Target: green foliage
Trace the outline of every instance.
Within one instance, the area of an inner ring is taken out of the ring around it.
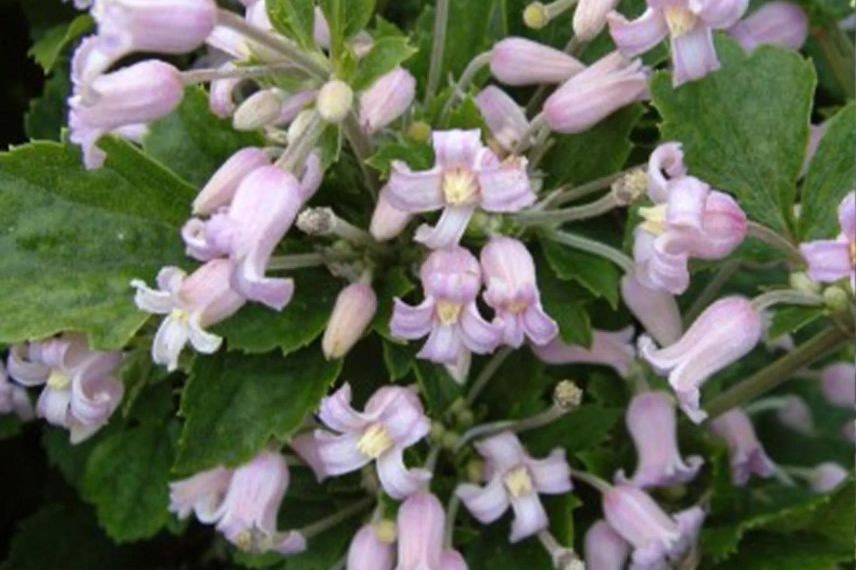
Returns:
[[[776,339],[786,334],[795,333],[824,315],[825,313],[824,308],[814,307],[805,307],[787,306],[776,311],[773,317],[772,323],[767,333],[770,339]]]
[[[343,55],[343,49],[345,41],[367,26],[374,12],[375,0],[320,0],[319,4],[329,25],[331,40],[331,49],[334,60],[341,63]]]
[[[618,303],[621,274],[612,262],[598,256],[567,247],[550,240],[542,240],[541,245],[548,263],[559,279],[576,282],[596,297],[604,298],[615,309]]]
[[[434,416],[439,416],[447,412],[450,406],[462,393],[461,387],[446,371],[443,366],[417,359],[414,364],[416,376],[418,380],[422,395],[425,400],[428,413]]]
[[[61,24],[52,28],[45,33],[39,41],[35,43],[29,51],[29,55],[35,59],[44,70],[46,74],[52,71],[63,50],[69,45],[84,35],[90,32],[94,26],[94,21],[90,15],[80,15],[68,24]]]
[[[401,161],[409,165],[412,170],[424,170],[430,168],[434,162],[434,155],[433,148],[426,142],[417,142],[410,139],[404,139],[400,141],[389,141],[380,145],[374,155],[367,160],[367,164],[379,172],[382,178],[388,178],[392,161]]]
[[[25,117],[25,129],[27,136],[33,139],[54,140],[59,141],[62,129],[67,117],[66,101],[71,89],[70,81],[66,73],[55,72],[46,80],[41,97],[34,99],[30,102],[29,109]]]
[[[269,19],[277,31],[297,42],[301,47],[311,49],[316,47],[313,35],[314,27],[314,0],[265,0]]]
[[[417,50],[410,45],[408,38],[399,36],[390,36],[381,38],[376,41],[368,55],[361,60],[356,74],[352,82],[352,87],[357,91],[362,91],[368,88],[378,79],[414,55]]]

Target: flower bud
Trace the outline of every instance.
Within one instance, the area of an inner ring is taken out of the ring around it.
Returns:
[[[270,160],[267,154],[262,149],[251,147],[240,150],[232,155],[212,176],[193,202],[193,215],[202,215],[209,214],[220,208],[229,204],[243,179],[253,171],[260,167],[269,165]]]
[[[852,302],[849,295],[842,287],[836,286],[828,286],[823,292],[823,296],[824,302],[827,308],[834,312],[845,312],[851,309],[852,305]]]
[[[614,369],[619,376],[626,378],[635,359],[635,350],[632,344],[634,333],[633,327],[629,327],[620,331],[614,332],[594,331],[592,345],[588,348],[564,343],[559,335],[549,343],[543,346],[533,344],[531,348],[539,359],[549,364],[591,364],[608,366]]]
[[[811,410],[804,400],[797,396],[793,395],[785,398],[782,406],[777,413],[777,417],[782,424],[799,433],[808,436],[812,435],[815,430],[814,422]]]
[[[808,481],[811,488],[815,493],[822,494],[828,493],[834,490],[846,480],[850,477],[850,472],[841,466],[833,462],[827,462],[816,466],[808,475]]]
[[[743,48],[750,53],[763,44],[770,44],[798,50],[802,47],[808,37],[808,17],[801,7],[791,2],[774,1],[764,5],[728,30],[728,34],[740,43]]]
[[[603,520],[600,520],[591,526],[585,536],[584,551],[587,570],[623,570],[630,551],[630,545]]]
[[[432,130],[430,125],[424,121],[415,121],[408,126],[406,133],[407,137],[416,142],[427,142],[431,138]]]
[[[350,86],[344,82],[339,80],[333,80],[328,82],[322,87],[318,93],[316,104],[318,112],[323,120],[329,123],[337,124],[343,121],[351,109],[353,102],[354,95]]]
[[[580,41],[585,42],[592,40],[605,28],[608,14],[617,6],[619,0],[580,0],[576,8],[573,19],[573,27],[575,35]]]
[[[508,85],[520,86],[543,83],[559,83],[582,71],[585,67],[573,57],[557,49],[522,38],[510,37],[495,44],[491,52],[490,63],[491,72],[497,80]]]
[[[369,233],[378,241],[386,241],[392,239],[400,234],[406,227],[412,218],[412,214],[397,209],[392,206],[387,199],[386,192],[382,190],[379,196],[370,224]]]
[[[359,122],[364,131],[370,134],[374,133],[388,125],[401,116],[410,107],[415,95],[416,80],[410,73],[402,68],[397,67],[374,82],[370,88],[361,94],[359,104]]]
[[[635,317],[640,321],[647,332],[662,346],[669,346],[679,339],[683,330],[680,311],[675,297],[667,292],[648,288],[641,284],[633,274],[626,274],[621,282],[621,292],[623,300]]]
[[[475,101],[495,141],[504,150],[511,152],[523,138],[529,128],[529,123],[523,110],[514,100],[502,90],[495,86],[488,86],[480,92]]]
[[[849,409],[856,407],[856,366],[851,363],[846,363],[842,362],[828,366],[821,372],[821,389],[826,400],[831,404],[838,407]]]
[[[540,2],[533,2],[524,8],[523,17],[524,24],[531,29],[539,30],[546,26],[551,21],[547,10],[544,4]]]
[[[745,411],[739,408],[734,408],[710,422],[711,431],[718,437],[725,441],[729,448],[733,483],[737,486],[746,486],[752,474],[767,478],[771,476],[777,471],[774,463],[770,460],[758,439],[751,421]]]
[[[583,391],[579,388],[577,384],[570,380],[563,380],[556,385],[553,394],[553,401],[556,406],[563,410],[573,410],[581,405],[583,397]]]
[[[337,359],[344,356],[362,336],[375,314],[377,307],[377,300],[375,292],[369,285],[362,283],[354,283],[343,289],[338,296],[329,322],[322,340],[322,349],[327,359]]]
[[[395,527],[392,528],[392,540],[384,540],[390,538],[386,531],[382,537],[378,527],[385,523],[381,522],[377,526],[369,524],[363,526],[356,534],[350,544],[347,557],[347,570],[392,570],[394,566],[394,558],[395,554],[393,546],[395,539]]]
[[[280,115],[284,100],[284,93],[279,88],[271,88],[258,91],[246,99],[237,109],[233,117],[233,127],[237,130],[246,131],[257,130],[275,122]]]
[[[790,274],[789,281],[791,288],[796,290],[811,293],[821,293],[821,286],[810,278],[806,272],[795,272]]]
[[[287,141],[289,145],[294,144],[301,138],[306,130],[312,122],[316,115],[316,111],[310,109],[306,109],[298,114],[292,122],[287,132]]]

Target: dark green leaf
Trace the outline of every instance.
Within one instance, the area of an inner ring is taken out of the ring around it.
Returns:
[[[566,449],[569,455],[590,449],[603,442],[622,415],[622,410],[613,408],[606,408],[596,404],[583,405],[578,409],[567,414],[560,419],[542,428],[522,434],[522,438],[526,444],[528,450],[535,456],[545,455],[557,447]]]
[[[368,55],[361,60],[357,73],[352,82],[352,87],[357,91],[362,91],[368,88],[378,79],[389,72],[416,53],[416,49],[410,45],[407,37],[385,37],[376,41]]]
[[[421,388],[422,394],[426,402],[429,413],[438,416],[444,414],[455,400],[460,397],[462,392],[461,388],[447,372],[442,365],[422,360],[415,360],[415,372]]]
[[[825,312],[824,308],[820,307],[802,307],[790,306],[777,310],[774,315],[772,323],[768,331],[769,338],[774,340],[783,335],[796,332],[823,316]]]
[[[341,65],[343,53],[343,47],[346,40],[366,27],[374,12],[375,0],[320,0],[319,3],[329,25],[331,41],[331,49],[334,59]]]
[[[540,270],[538,280],[542,303],[546,312],[557,322],[562,340],[567,343],[587,347],[591,345],[592,339],[592,333],[591,320],[585,306],[590,299],[589,294],[577,285],[560,280],[546,270]]]
[[[193,473],[219,465],[237,466],[248,461],[274,438],[284,441],[301,427],[305,418],[312,414],[340,371],[341,362],[326,362],[318,348],[310,348],[285,358],[278,354],[247,356],[222,352],[214,356],[197,359],[182,397],[180,414],[186,419],[179,443],[179,453],[175,468],[179,473]]]
[[[545,255],[550,266],[554,271],[558,278],[567,281],[575,281],[587,289],[592,295],[606,299],[613,309],[617,308],[619,296],[620,272],[610,261],[598,256],[570,248],[549,240],[543,240],[542,247]]]
[[[390,380],[394,382],[407,376],[414,366],[413,362],[415,357],[415,351],[408,345],[402,345],[390,341],[382,340],[384,362],[388,371]]]
[[[61,24],[52,28],[44,34],[38,42],[34,44],[28,53],[39,63],[46,73],[51,71],[65,47],[89,32],[94,26],[94,21],[90,15],[81,15],[67,24]]]
[[[376,286],[376,292],[378,300],[378,308],[372,324],[372,328],[387,339],[392,339],[389,330],[389,325],[393,312],[394,298],[403,297],[414,289],[414,285],[407,276],[406,272],[400,266],[383,273],[383,278]]]
[[[671,84],[671,76],[665,73],[656,74],[651,86],[654,102],[663,117],[661,128],[664,140],[682,141],[690,173],[717,188],[734,194],[750,217],[778,231],[788,232],[792,225],[792,210],[796,186],[808,141],[808,126],[816,77],[811,64],[791,50],[763,45],[747,58],[739,46],[727,40],[717,41],[717,48],[723,63],[723,69],[702,79],[674,89]]]
[[[378,171],[383,179],[388,177],[392,162],[398,160],[408,164],[412,170],[424,170],[432,167],[435,157],[432,147],[427,143],[420,143],[407,139],[402,142],[394,141],[381,143],[374,155],[367,160],[367,164]]]
[[[480,129],[484,135],[489,132],[483,116],[473,98],[468,96],[464,98],[462,102],[451,111],[446,119],[441,126],[444,129]]]
[[[760,533],[748,540],[737,556],[720,565],[714,566],[715,570],[838,570],[843,562],[852,561],[852,547],[850,555],[832,548],[828,540],[810,535],[798,535],[787,537],[781,535],[766,533]]]
[[[54,140],[59,141],[62,129],[66,123],[67,115],[67,100],[71,88],[68,73],[58,71],[49,77],[45,83],[41,97],[31,100],[25,119],[25,128],[27,136],[33,139]]]
[[[266,7],[271,22],[276,30],[297,42],[302,48],[311,48],[315,46],[314,37],[314,0],[266,0]]]

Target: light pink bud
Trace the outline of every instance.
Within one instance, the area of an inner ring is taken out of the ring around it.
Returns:
[[[193,202],[193,214],[198,215],[204,215],[212,213],[218,209],[229,204],[243,179],[256,169],[270,164],[270,158],[262,149],[251,147],[241,150],[232,155],[212,176]]]
[[[776,472],[776,467],[767,455],[757,437],[753,426],[747,414],[741,408],[734,408],[712,421],[710,425],[711,431],[717,436],[725,441],[729,448],[731,457],[732,480],[736,486],[746,486],[752,474],[762,477],[770,477]]]
[[[310,104],[314,102],[318,94],[317,90],[306,90],[292,94],[286,98],[280,110],[280,114],[275,123],[280,126],[289,124],[296,119],[305,108]]]
[[[415,95],[416,80],[407,70],[397,67],[377,80],[364,92],[360,95],[359,104],[359,121],[364,131],[370,134],[377,132],[397,119],[410,107]]]
[[[2,362],[0,362],[0,415],[15,413],[21,421],[27,421],[33,418],[35,414],[32,404],[27,394],[26,389],[10,381]]]
[[[630,551],[630,545],[603,520],[599,520],[586,532],[584,547],[586,570],[623,570]]]
[[[491,132],[492,136],[502,149],[509,151],[515,148],[525,135],[529,127],[529,122],[523,110],[512,98],[499,88],[491,85],[481,91],[475,100],[484,119]]]
[[[796,3],[776,1],[765,4],[750,15],[729,29],[728,33],[741,44],[745,50],[751,53],[760,45],[765,44],[777,45],[797,50],[802,47],[808,37],[808,18],[805,12]]]
[[[202,45],[213,30],[216,23],[217,5],[213,0],[97,0],[91,12],[98,25],[98,34],[125,46],[128,51],[139,51],[174,54],[178,54],[193,51]]]
[[[646,568],[664,568],[669,553],[678,545],[681,537],[680,529],[676,521],[669,517],[647,493],[634,487],[619,485],[612,488],[603,494],[603,512],[611,528],[633,547],[633,567]]]
[[[833,462],[827,462],[816,466],[809,474],[808,481],[811,488],[815,493],[822,494],[832,492],[851,476],[851,472],[839,465]]]
[[[445,513],[441,504],[434,495],[421,491],[407,499],[398,511],[398,561],[397,570],[466,570],[466,565],[460,555],[456,551],[443,549],[443,538],[445,526]]]
[[[559,83],[564,81],[583,70],[584,66],[573,57],[557,49],[524,38],[512,37],[496,43],[491,50],[490,64],[491,72],[496,79],[508,85],[519,86],[543,83]]]
[[[184,87],[179,70],[170,65],[156,60],[148,60],[126,67],[114,72],[100,76],[69,99],[70,114],[69,125],[71,130],[70,141],[83,146],[84,160],[87,168],[97,168],[103,163],[106,154],[94,145],[102,135],[128,125],[136,125],[153,121],[169,114],[179,105],[183,97]]]
[[[285,96],[284,92],[276,87],[257,91],[240,104],[234,114],[232,122],[233,126],[236,130],[247,131],[259,129],[277,122],[281,114]]]
[[[562,133],[579,133],[587,130],[614,112],[625,106],[648,98],[648,84],[649,70],[643,66],[641,60],[627,60],[619,52],[613,52],[593,64],[567,81],[546,100],[543,110],[545,120],[552,130]]]
[[[395,561],[394,536],[392,542],[386,540],[387,536],[381,537],[376,526],[371,524],[366,524],[358,531],[351,542],[348,553],[346,570],[393,570]]]
[[[813,434],[815,430],[815,426],[811,410],[807,403],[798,396],[792,395],[785,398],[782,406],[777,413],[777,417],[782,424],[801,434],[809,436]]]
[[[313,37],[318,46],[328,50],[331,46],[329,25],[321,8],[316,6],[314,10],[314,18]]]
[[[631,312],[642,324],[645,329],[657,342],[661,346],[669,346],[679,339],[683,331],[682,321],[679,307],[674,296],[667,292],[653,289],[644,286],[631,274],[626,274],[621,282],[621,291],[623,300]]]
[[[608,366],[612,368],[622,377],[627,377],[636,354],[632,344],[634,333],[633,326],[617,332],[594,331],[592,344],[590,348],[566,344],[558,337],[544,346],[533,345],[532,349],[538,358],[549,364],[592,364]]]
[[[821,385],[822,391],[827,401],[832,404],[839,407],[852,409],[856,404],[856,365],[842,362],[828,366],[822,371],[821,378]]]
[[[201,523],[212,524],[217,521],[220,508],[232,477],[232,470],[221,467],[217,467],[197,474],[191,477],[170,483],[170,500],[169,511],[174,513],[181,519],[186,519],[192,512]]]
[[[678,341],[667,347],[658,350],[651,338],[643,336],[639,343],[641,355],[661,374],[669,373],[669,382],[678,397],[682,409],[694,422],[699,423],[708,416],[699,406],[700,388],[711,376],[749,353],[761,339],[764,327],[761,315],[746,298],[735,296],[721,299],[709,306],[696,320]]]
[[[370,224],[369,231],[376,241],[386,241],[397,237],[406,227],[414,215],[393,207],[388,200],[385,187],[380,193]]]
[[[645,392],[634,397],[627,410],[626,419],[627,428],[634,442],[638,457],[637,469],[631,480],[627,481],[622,470],[616,479],[641,488],[668,486],[686,483],[694,479],[704,461],[700,456],[688,457],[686,463],[682,458],[678,447],[676,414],[672,399],[664,392]]]
[[[607,15],[618,5],[618,0],[580,0],[575,10],[573,20],[573,27],[575,35],[579,40],[585,42],[593,39],[606,27]]]
[[[343,289],[338,296],[322,340],[322,349],[327,359],[335,359],[342,358],[362,336],[374,317],[377,307],[377,297],[370,285],[363,283],[354,283]]]
[[[233,95],[237,87],[244,80],[241,78],[224,78],[211,81],[209,91],[209,108],[213,114],[224,119],[232,116],[236,110],[236,106]],[[229,62],[220,67],[219,70],[226,71],[235,69],[234,63]]]

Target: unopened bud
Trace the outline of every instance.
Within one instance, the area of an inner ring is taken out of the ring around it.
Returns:
[[[430,125],[424,121],[415,121],[409,125],[406,133],[408,138],[417,142],[427,142],[431,136],[432,130]]]
[[[245,100],[237,109],[233,117],[233,126],[236,130],[247,131],[260,129],[274,122],[279,118],[284,99],[282,91],[274,88],[258,91]]]
[[[317,208],[307,208],[298,216],[296,224],[299,230],[311,236],[316,236],[331,235],[335,221],[335,215],[331,208],[319,207]]]
[[[457,432],[451,431],[447,431],[444,435],[442,439],[442,446],[447,449],[451,450],[455,448],[460,440],[460,436]]]
[[[607,22],[607,15],[618,5],[618,0],[580,0],[574,14],[573,25],[575,36],[582,42],[590,41],[596,37],[605,27]]]
[[[532,29],[538,30],[543,28],[551,21],[546,7],[540,2],[533,2],[524,8],[523,16],[523,20],[526,26]]]
[[[480,459],[473,459],[466,464],[466,472],[467,480],[475,484],[482,482],[484,480],[485,470],[485,462]]]
[[[440,422],[435,422],[431,423],[430,439],[434,442],[438,443],[442,443],[443,438],[446,432],[445,426]]]
[[[848,310],[851,306],[851,301],[846,291],[842,288],[838,286],[830,286],[825,289],[823,293],[823,297],[826,307],[835,312],[843,312]]]
[[[456,418],[458,427],[464,429],[468,428],[474,424],[475,418],[473,413],[470,409],[466,409],[461,411],[456,414]]]
[[[384,241],[392,239],[398,236],[406,227],[412,218],[412,214],[397,209],[390,204],[385,191],[381,191],[374,211],[371,219],[369,231],[373,238],[377,241]]]
[[[289,127],[287,134],[287,141],[289,145],[294,144],[299,140],[315,117],[315,111],[311,110],[305,110],[300,112]]]
[[[644,169],[639,168],[631,171],[618,178],[611,186],[611,190],[618,204],[624,206],[632,204],[644,196],[647,192],[649,180],[647,174]]]
[[[333,311],[322,340],[322,349],[327,359],[337,359],[344,356],[362,336],[374,317],[377,309],[377,297],[371,286],[364,283],[354,283],[344,288],[337,298]]]
[[[554,390],[553,399],[555,405],[564,410],[571,410],[577,408],[581,404],[583,396],[583,391],[573,381],[567,380],[563,380],[557,384]]]
[[[449,409],[451,413],[455,414],[459,413],[467,408],[467,404],[463,398],[458,398],[453,401]]]
[[[821,286],[810,278],[806,272],[796,272],[789,275],[789,283],[791,288],[796,290],[811,293],[820,293],[821,289]]]
[[[341,80],[332,80],[325,84],[320,90],[317,97],[316,104],[317,110],[323,120],[327,122],[336,124],[343,121],[351,109],[354,96],[352,88]]]

